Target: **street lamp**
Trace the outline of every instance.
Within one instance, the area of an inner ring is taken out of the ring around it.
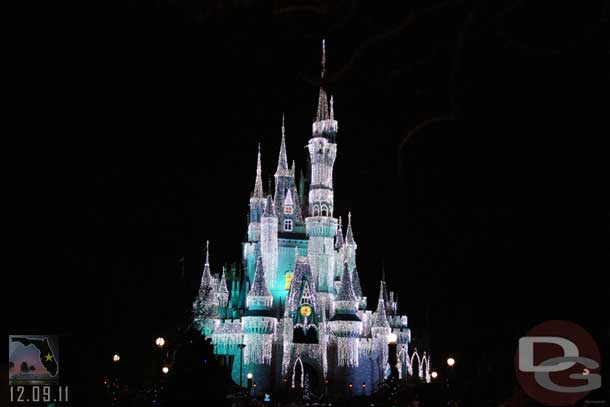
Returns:
[[[169,370],[170,369],[166,366],[165,365],[162,369],[162,371],[164,374],[168,374]]]
[[[392,332],[388,335],[388,343],[393,344],[395,344],[397,342],[398,338],[396,333]]]
[[[434,372],[431,372],[431,377],[432,379],[436,379],[438,377],[438,373],[436,371],[432,371]]]
[[[160,348],[162,348],[165,344],[165,339],[162,337],[158,337],[155,341],[156,346]]]
[[[114,354],[112,358],[113,362],[117,363],[118,362],[120,361],[120,356],[118,354]]]
[[[455,364],[455,359],[451,357],[450,356],[447,360],[447,364],[449,367],[453,367]]]
[[[253,374],[250,372],[248,372],[246,376],[247,378],[247,385],[248,391],[249,393],[252,387]]]

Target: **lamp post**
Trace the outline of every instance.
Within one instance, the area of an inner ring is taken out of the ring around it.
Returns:
[[[455,394],[455,390],[454,388],[455,384],[454,377],[454,366],[456,362],[456,361],[453,357],[449,357],[446,362],[449,369],[446,380],[446,383],[450,397],[453,399],[453,395]]]
[[[247,375],[247,385],[248,393],[250,393],[251,389],[253,386],[253,374],[250,372],[248,372]]]
[[[242,379],[243,377],[243,349],[244,349],[246,345],[244,344],[239,344],[240,352],[240,387],[244,388],[243,387]]]

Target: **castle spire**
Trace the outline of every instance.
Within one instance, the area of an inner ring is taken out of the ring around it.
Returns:
[[[272,196],[268,195],[265,207],[263,214],[263,217],[275,217],[276,215]]]
[[[209,268],[209,240],[207,240],[206,243],[206,253],[205,266],[208,266]]]
[[[346,238],[346,243],[349,245],[356,245],[353,234],[351,220],[351,212],[348,212],[348,225],[345,240]]]
[[[257,164],[255,184],[253,195],[254,198],[262,199],[263,197],[262,175],[261,154],[261,147],[259,142],[258,147]]]
[[[322,85],[321,84],[320,88],[316,121],[321,121],[329,119],[328,104],[327,95]],[[325,68],[326,61],[326,57],[325,38],[322,41],[322,49],[321,72],[321,81],[325,80],[324,79],[326,67]]]
[[[287,161],[287,157],[285,139],[285,127],[284,114],[282,117],[282,137],[279,155],[278,162],[277,170],[276,171],[275,176],[290,176],[290,171],[288,167]]]
[[[352,279],[352,283],[355,295],[359,298],[363,298],[363,294],[359,277],[357,269],[357,267],[354,267],[353,272]]]
[[[215,293],[217,288],[217,283],[211,274],[209,260],[209,239],[206,243],[206,255],[203,273],[202,275],[200,287],[201,288]]]
[[[228,294],[228,290],[226,282],[225,273],[225,268],[223,265],[223,268],[219,284],[218,291],[220,293],[224,294]]]
[[[383,282],[380,282],[380,289],[378,303],[377,308],[373,316],[372,325],[370,326],[377,328],[390,328],[389,324],[387,320],[384,297],[384,286]]]
[[[335,299],[336,301],[347,302],[354,302],[358,301],[354,292],[352,280],[347,261],[343,265],[343,269],[339,291]]]
[[[251,287],[247,295],[247,299],[246,300],[248,309],[257,310],[270,310],[272,303],[272,297],[266,282],[262,258],[260,255],[257,259],[254,277]]]
[[[319,95],[317,112],[316,121],[323,121],[329,119],[328,100],[326,92],[321,85]]]

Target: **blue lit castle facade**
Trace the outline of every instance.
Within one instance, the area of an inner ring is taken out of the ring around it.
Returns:
[[[260,147],[258,152],[255,183],[249,202],[249,224],[242,252],[242,264],[215,275],[211,273],[208,247],[199,294],[194,303],[194,320],[201,332],[211,339],[216,354],[231,368],[233,381],[246,387],[248,373],[252,373],[259,390],[269,392],[279,389],[302,389],[313,394],[325,392],[363,394],[373,392],[389,373],[389,340],[396,335],[397,343],[396,349],[400,378],[411,375],[430,381],[429,357],[409,350],[411,336],[406,316],[398,314],[394,293],[387,290],[385,282],[381,280],[376,311],[367,310],[367,299],[361,288],[356,260],[357,246],[349,213],[345,235],[340,218],[335,217],[333,182],[333,169],[337,152],[338,121],[334,118],[333,101],[321,86],[316,118],[312,126],[312,135],[307,145],[310,163],[308,182],[301,176],[297,186],[295,178],[295,164],[288,166],[284,124],[273,190],[263,191]],[[324,74],[325,59],[323,46],[322,78]]]

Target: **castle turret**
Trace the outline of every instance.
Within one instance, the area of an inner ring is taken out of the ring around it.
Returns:
[[[218,311],[219,303],[217,293],[217,285],[215,280],[211,274],[209,260],[209,240],[206,243],[206,255],[203,272],[198,295],[193,304],[193,313],[194,321],[205,336],[210,336],[214,329],[218,316]]]
[[[379,357],[379,368],[384,371],[388,358],[388,339],[391,329],[387,317],[385,308],[384,291],[384,283],[382,280],[380,284],[379,298],[377,308],[372,316],[371,327],[371,331],[373,342],[373,346]]]
[[[246,303],[247,309],[246,313],[242,318],[242,325],[245,346],[244,353],[244,363],[249,364],[264,364],[268,365],[271,363],[273,334],[275,333],[277,319],[273,317],[271,312],[272,302],[272,297],[266,282],[262,257],[258,257],[257,261],[255,275],[250,290],[247,295]]]
[[[270,195],[268,195],[261,221],[261,235],[260,248],[267,286],[272,287],[275,281],[276,277],[278,257],[278,218],[276,214],[273,201]]]
[[[337,339],[338,366],[358,366],[359,362],[359,340],[362,330],[362,323],[356,312],[358,308],[359,302],[354,292],[351,274],[347,263],[344,263],[343,271],[339,291],[334,301],[335,310],[335,314],[330,321],[330,326],[332,331]]]
[[[357,245],[355,241],[352,226],[351,216],[351,212],[348,212],[348,224],[345,239],[345,262],[346,260],[352,273],[356,265],[356,253]]]

